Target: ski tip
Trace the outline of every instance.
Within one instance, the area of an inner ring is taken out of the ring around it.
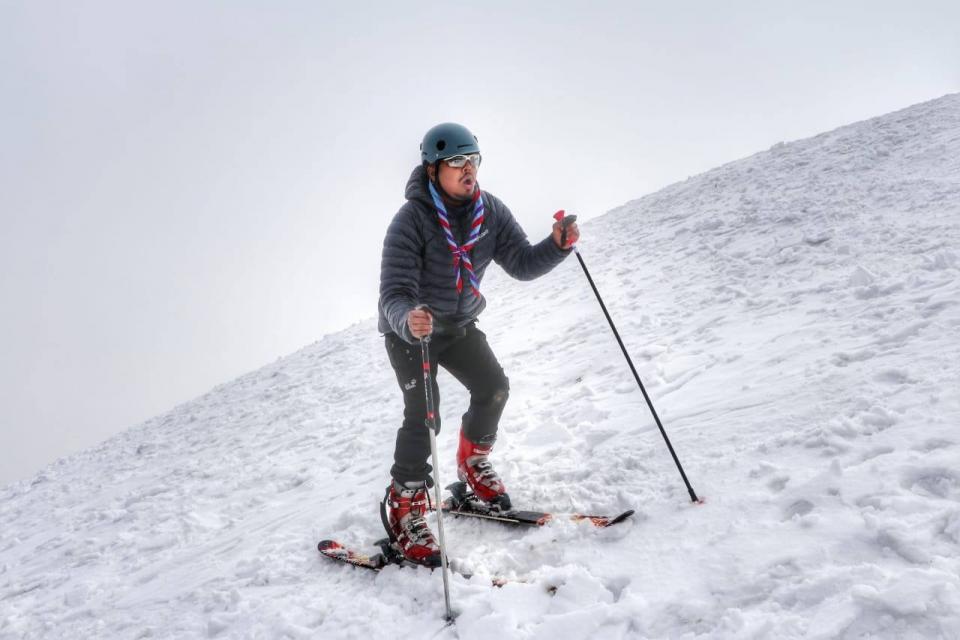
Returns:
[[[604,526],[607,527],[620,523],[631,517],[635,512],[635,510],[630,509],[609,520]]]
[[[340,544],[334,540],[323,540],[318,543],[318,550],[321,552],[343,548]]]

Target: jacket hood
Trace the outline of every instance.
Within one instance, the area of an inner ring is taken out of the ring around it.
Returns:
[[[422,202],[432,208],[432,200],[427,187],[427,176],[426,169],[422,164],[415,167],[408,180],[405,190],[405,198],[408,200]]]

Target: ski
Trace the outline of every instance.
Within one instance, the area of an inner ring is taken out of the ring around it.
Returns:
[[[402,567],[418,567],[423,566],[405,559],[391,544],[389,539],[378,540],[375,544],[380,547],[381,551],[375,554],[366,554],[347,547],[335,540],[327,539],[319,542],[318,549],[320,553],[330,559],[377,572],[389,565],[396,565]],[[497,587],[501,587],[511,581],[505,578],[493,577],[490,585]],[[451,571],[467,579],[472,578],[472,574],[461,570],[454,566],[450,566]]]
[[[463,482],[457,482],[446,487],[452,494],[442,504],[443,511],[452,515],[476,518],[494,521],[510,525],[538,527],[546,524],[550,521],[563,518],[577,522],[586,521],[596,527],[603,528],[622,523],[634,514],[634,510],[627,510],[615,516],[576,514],[555,514],[546,512],[523,510],[514,510],[503,512],[492,509],[473,494]]]
[[[320,553],[331,559],[374,571],[378,571],[387,565],[392,563],[381,553],[370,555],[364,554],[344,546],[337,541],[328,539],[319,542],[318,547]]]

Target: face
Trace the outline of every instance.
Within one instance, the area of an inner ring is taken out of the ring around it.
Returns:
[[[444,191],[452,197],[459,200],[468,200],[473,194],[477,180],[477,168],[470,162],[465,163],[462,167],[458,168],[451,167],[442,160],[439,164],[439,182]],[[433,177],[433,166],[429,167],[431,177]]]

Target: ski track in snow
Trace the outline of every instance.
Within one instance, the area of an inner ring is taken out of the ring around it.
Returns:
[[[760,153],[668,187],[584,224],[581,250],[703,505],[694,507],[574,257],[540,281],[519,284],[492,268],[484,287],[491,304],[480,321],[510,377],[512,389],[494,458],[516,504],[558,512],[638,510],[632,521],[603,531],[561,520],[535,531],[467,520],[446,520],[450,555],[477,575],[451,578],[457,625],[444,628],[441,577],[424,569],[387,568],[378,575],[322,559],[314,545],[327,536],[363,549],[383,534],[376,506],[386,485],[401,399],[373,321],[361,322],[105,442],[0,490],[0,638],[910,638],[960,638],[960,259],[960,95],[951,96]],[[454,481],[455,432],[468,397],[450,376],[441,372],[441,480]],[[493,575],[516,579],[499,590],[484,581]]]

